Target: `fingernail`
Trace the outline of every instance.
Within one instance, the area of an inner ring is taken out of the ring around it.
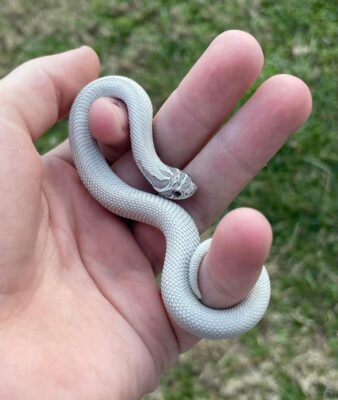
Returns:
[[[123,108],[124,103],[120,100],[119,99],[110,97],[110,98],[107,99],[113,104],[120,108]]]

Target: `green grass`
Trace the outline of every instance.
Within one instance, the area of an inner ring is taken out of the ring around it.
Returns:
[[[337,129],[338,79],[338,3],[334,0],[293,0],[281,2],[266,0],[211,2],[207,0],[187,1],[125,1],[109,0],[80,1],[62,0],[58,2],[37,0],[33,3],[19,0],[3,4],[0,13],[1,54],[0,71],[2,75],[18,64],[32,57],[63,50],[86,43],[94,47],[101,57],[103,74],[125,74],[139,81],[147,89],[157,109],[214,37],[225,29],[241,29],[251,32],[261,42],[265,55],[265,67],[262,75],[243,101],[268,77],[277,73],[290,73],[299,76],[310,86],[315,106],[310,121],[285,146],[230,207],[251,206],[263,211],[271,221],[274,231],[274,247],[268,264],[273,280],[273,295],[269,313],[263,323],[238,341],[212,343],[204,341],[193,351],[183,356],[178,366],[163,376],[160,390],[147,398],[168,400],[199,399],[338,399],[338,277],[337,273],[338,245],[338,150]],[[43,153],[67,136],[65,122],[59,124],[38,142],[38,150]]]

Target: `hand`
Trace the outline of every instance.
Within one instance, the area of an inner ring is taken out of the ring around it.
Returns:
[[[197,340],[170,321],[164,309],[155,279],[162,267],[165,245],[161,233],[154,228],[137,223],[131,224],[108,212],[95,202],[81,184],[73,165],[67,140],[41,159],[32,143],[60,118],[66,116],[76,95],[84,85],[98,76],[99,61],[92,49],[83,48],[31,61],[19,67],[0,82],[1,140],[0,306],[0,399],[135,399],[156,387],[161,373],[175,362],[179,353],[188,350]],[[245,32],[229,31],[217,37],[159,111],[154,120],[156,149],[165,163],[186,169],[200,188],[194,197],[180,204],[193,216],[202,233],[283,144],[289,136],[304,123],[310,113],[311,101],[309,90],[303,82],[293,76],[281,75],[268,79],[223,128],[218,127],[258,76],[263,64],[263,54],[256,40]],[[200,284],[205,304],[228,308],[241,300],[253,285],[268,254],[272,236],[269,224],[261,214],[251,209],[238,209],[225,216],[216,229],[212,246],[200,270]],[[127,112],[123,103],[99,98],[90,110],[90,127],[115,171],[131,185],[147,190],[148,186],[135,167],[129,148]]]

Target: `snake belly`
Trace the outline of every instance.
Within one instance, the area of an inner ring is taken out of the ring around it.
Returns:
[[[270,281],[264,266],[254,287],[246,298],[237,305],[228,309],[215,309],[205,306],[196,295],[197,289],[192,287],[191,281],[190,264],[192,258],[200,262],[203,257],[198,255],[202,250],[205,254],[206,246],[200,245],[199,233],[193,219],[184,209],[174,202],[160,196],[138,190],[128,185],[114,173],[102,154],[96,141],[91,135],[88,124],[88,113],[93,102],[100,97],[113,97],[122,100],[127,106],[133,154],[136,162],[141,171],[146,167],[148,171],[157,171],[165,166],[156,154],[152,137],[152,121],[153,113],[150,100],[142,87],[132,80],[122,76],[110,76],[97,79],[84,87],[75,100],[71,109],[69,120],[69,139],[74,162],[82,182],[94,198],[104,207],[119,216],[155,226],[163,232],[166,240],[166,252],[161,281],[161,291],[164,304],[168,313],[183,329],[199,337],[215,339],[236,337],[250,329],[261,319],[265,312],[270,298]],[[198,266],[193,267],[198,277]]]

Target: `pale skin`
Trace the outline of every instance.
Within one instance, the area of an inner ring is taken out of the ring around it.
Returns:
[[[0,399],[60,399],[137,399],[157,386],[162,372],[174,364],[180,352],[189,350],[199,340],[185,332],[169,319],[162,304],[156,278],[161,269],[166,243],[160,232],[151,227],[139,224],[129,224],[106,211],[91,198],[82,185],[73,166],[67,140],[41,159],[32,143],[60,118],[66,116],[76,95],[85,84],[98,77],[100,61],[92,49],[83,47],[75,50],[30,61],[15,70],[0,82],[0,202]],[[217,37],[161,108],[154,120],[156,147],[161,158],[168,164],[185,169],[200,188],[194,197],[181,203],[193,217],[202,233],[310,115],[311,97],[307,87],[300,79],[287,75],[277,75],[264,82],[247,103],[220,129],[221,124],[262,70],[263,56],[260,46],[251,35],[239,31],[228,31]],[[272,235],[270,225],[262,214],[252,209],[242,208],[228,213],[218,224],[211,248],[200,270],[199,280],[204,303],[211,306],[230,307],[242,299],[254,284],[270,249]],[[123,104],[99,98],[90,110],[90,127],[115,171],[130,184],[147,190],[148,186],[135,167],[130,155],[127,112]]]

